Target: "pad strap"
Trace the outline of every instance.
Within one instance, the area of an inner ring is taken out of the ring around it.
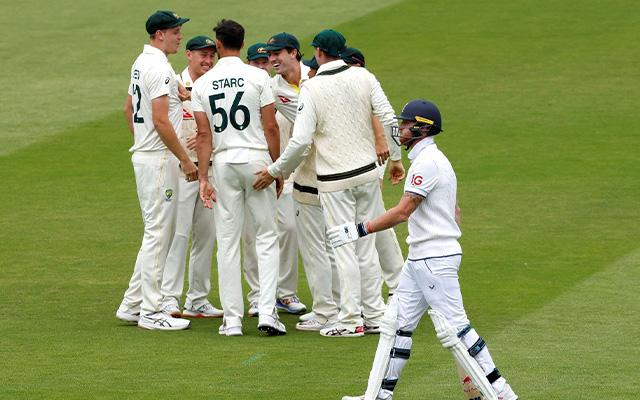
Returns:
[[[462,330],[457,333],[457,336],[460,338],[464,337],[472,328],[471,325],[466,325]]]
[[[489,382],[489,383],[493,383],[498,380],[501,376],[498,369],[496,367],[492,372],[487,375],[486,377]]]
[[[396,333],[397,336],[408,337],[412,337],[413,332],[411,331],[397,330]]]
[[[391,358],[395,358],[408,359],[410,358],[411,349],[405,349],[393,347],[390,353]]]
[[[381,386],[381,389],[392,391],[394,390],[396,385],[398,381],[398,379],[383,379]]]
[[[474,357],[482,351],[486,345],[485,340],[481,337],[479,337],[477,341],[468,349],[469,354],[473,357]]]

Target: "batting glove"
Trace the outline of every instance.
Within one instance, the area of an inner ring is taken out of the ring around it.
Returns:
[[[332,247],[339,247],[356,240],[368,234],[364,223],[355,224],[353,223],[346,223],[327,229],[327,236]]]

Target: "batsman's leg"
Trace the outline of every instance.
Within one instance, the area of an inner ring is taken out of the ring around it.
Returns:
[[[473,358],[458,336],[457,331],[447,320],[442,313],[431,308],[428,312],[434,324],[437,336],[443,346],[451,351],[454,358],[470,377],[475,384],[487,400],[497,400],[497,396],[479,364]]]

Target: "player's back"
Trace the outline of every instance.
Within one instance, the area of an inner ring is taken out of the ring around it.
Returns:
[[[374,86],[375,78],[366,70],[359,68],[349,68],[345,66],[328,70],[326,76],[321,73],[303,84],[303,88],[307,89],[313,101],[317,117],[317,126],[314,140],[317,146],[317,170],[319,175],[339,173],[356,169],[375,162],[376,156],[371,122],[372,108],[371,94]],[[305,107],[302,103],[298,107]],[[335,61],[337,66],[341,65]]]
[[[207,115],[213,137],[214,155],[235,148],[246,148],[258,150],[268,150],[261,119],[261,108],[274,102],[271,88],[269,75],[263,70],[247,65],[239,57],[222,57],[213,68],[195,82],[192,92],[192,103],[194,111],[204,111]]]

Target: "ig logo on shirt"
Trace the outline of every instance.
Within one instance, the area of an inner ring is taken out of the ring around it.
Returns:
[[[423,177],[420,175],[413,174],[410,181],[412,186],[418,186],[422,184],[423,182]]]

